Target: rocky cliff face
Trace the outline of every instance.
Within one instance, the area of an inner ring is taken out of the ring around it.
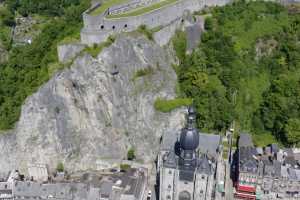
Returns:
[[[54,169],[59,161],[64,162],[67,169],[71,171],[100,168],[104,164],[116,163],[127,156],[127,151],[131,146],[135,149],[138,161],[146,163],[155,159],[161,135],[166,131],[178,131],[184,122],[183,110],[179,110],[166,114],[155,111],[153,105],[156,97],[173,98],[175,94],[176,75],[171,66],[173,59],[168,52],[152,42],[148,41],[142,37],[136,38],[120,36],[112,46],[103,50],[96,60],[87,54],[77,58],[70,68],[57,74],[34,94],[28,98],[22,108],[21,118],[12,132],[0,136],[0,172],[6,172],[12,169],[18,169],[26,173],[27,163],[45,163],[49,165],[50,169]],[[150,67],[147,73],[137,73],[138,71]]]

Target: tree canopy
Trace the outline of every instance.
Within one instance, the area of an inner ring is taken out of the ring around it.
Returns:
[[[261,136],[267,133],[272,135],[283,144],[290,145],[299,144],[300,88],[300,15],[295,13],[289,13],[287,8],[273,2],[249,2],[239,1],[229,5],[213,9],[210,16],[206,18],[205,25],[206,31],[202,36],[200,46],[190,55],[185,55],[185,45],[182,34],[177,34],[173,42],[178,56],[181,61],[177,70],[182,97],[192,98],[198,111],[197,122],[199,128],[208,131],[220,131],[227,128],[234,119],[242,130],[248,131]]]

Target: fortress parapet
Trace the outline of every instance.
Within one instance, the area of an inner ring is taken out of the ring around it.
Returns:
[[[179,0],[174,2],[170,1],[170,4],[165,5],[147,12],[137,15],[130,15],[130,12],[134,11],[140,8],[149,6],[156,3],[160,2],[162,0],[134,0],[128,2],[124,4],[113,6],[105,10],[103,13],[96,15],[90,14],[100,6],[103,6],[99,3],[83,13],[83,18],[84,26],[81,32],[81,39],[82,43],[86,44],[91,45],[95,43],[99,43],[105,41],[110,35],[122,32],[129,32],[137,29],[141,25],[145,25],[149,28],[152,28],[161,26],[165,26],[176,20],[182,20],[185,11],[193,12],[201,10],[205,7],[218,6],[222,6],[230,2],[230,0]],[[123,17],[119,15],[123,13],[129,13],[127,17]]]

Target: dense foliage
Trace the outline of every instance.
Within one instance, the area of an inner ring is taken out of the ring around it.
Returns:
[[[21,15],[26,16],[30,14],[38,14],[52,16],[60,16],[64,14],[65,10],[65,8],[69,7],[73,5],[75,6],[80,4],[80,0],[6,0],[5,2],[8,6],[8,7],[12,12],[17,11],[21,14]]]
[[[89,5],[88,1],[84,0],[80,4],[63,8],[64,13],[61,17],[49,18],[48,23],[44,25],[44,27],[36,39],[30,44],[22,46],[13,47],[10,49],[9,60],[6,64],[0,65],[0,129],[5,129],[12,128],[14,124],[19,118],[21,105],[23,104],[26,97],[31,94],[43,83],[48,80],[52,73],[57,62],[57,56],[56,47],[59,41],[63,40],[66,37],[78,35],[81,27],[81,14]],[[61,1],[38,1],[46,3],[50,6],[46,9],[52,9],[52,6],[60,6]],[[41,11],[30,11],[30,13],[38,13]],[[17,2],[15,1],[9,0],[8,3]],[[21,1],[24,2],[33,2],[31,1]]]
[[[202,36],[201,45],[190,55],[184,55],[185,45],[183,34],[177,34],[174,45],[181,62],[177,70],[182,96],[192,98],[198,111],[197,123],[200,128],[206,130],[225,130],[234,120],[240,129],[252,132],[266,143],[270,142],[269,137],[259,137],[272,134],[279,141],[286,145],[300,144],[300,48],[300,14],[290,14],[287,9],[277,4],[269,2],[244,2],[240,1],[214,10],[211,17],[206,18],[205,27],[207,31]]]

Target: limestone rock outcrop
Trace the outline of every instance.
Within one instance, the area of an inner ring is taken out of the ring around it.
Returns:
[[[12,169],[17,169],[26,174],[27,163],[46,163],[50,169],[54,169],[58,162],[64,162],[66,169],[70,171],[101,168],[104,164],[114,164],[126,157],[128,149],[134,147],[138,162],[148,163],[154,160],[158,151],[160,138],[165,131],[179,131],[184,122],[184,112],[182,108],[169,113],[161,113],[155,110],[153,106],[156,98],[175,98],[176,75],[171,65],[174,61],[169,51],[142,37],[133,38],[128,36],[120,36],[112,45],[101,52],[96,59],[87,54],[76,58],[71,67],[58,73],[44,85],[34,94],[28,98],[22,108],[21,117],[15,128],[12,132],[0,136],[0,172],[4,173]],[[152,70],[142,70],[147,68]]]

